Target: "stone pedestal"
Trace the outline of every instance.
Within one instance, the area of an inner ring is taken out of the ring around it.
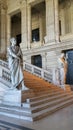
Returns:
[[[7,91],[6,91],[4,96],[2,104],[13,106],[21,106],[21,99],[22,91],[20,90],[9,90]]]

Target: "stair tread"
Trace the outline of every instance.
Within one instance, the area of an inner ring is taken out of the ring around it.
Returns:
[[[32,116],[31,113],[27,113],[22,111],[21,109],[21,111],[17,111],[10,109],[0,109],[0,114],[3,113],[1,112],[10,114],[14,115],[12,114],[16,115],[14,114],[22,116],[20,115],[29,116],[31,117]]]
[[[46,113],[54,110],[57,109],[57,108],[62,106],[70,102],[73,102],[73,99],[69,99],[71,100],[68,100],[59,104],[56,105],[50,108],[44,109],[46,110],[41,110],[41,112],[38,112],[33,114],[33,118],[37,117],[43,114],[44,113]],[[13,114],[21,116],[28,116],[29,117],[30,116],[31,118],[31,114],[28,114],[24,112],[25,113],[22,112],[18,113],[20,112],[9,110],[11,111],[7,110],[9,111],[5,110],[2,109],[0,112],[0,113],[5,112],[7,112],[7,114],[11,114],[12,111],[12,115]]]
[[[25,93],[25,92],[26,91],[22,92],[22,101],[24,101],[25,97],[29,99],[30,99],[28,103],[28,101],[21,104],[21,107],[17,106],[18,107],[14,106],[4,105],[0,104],[0,114],[5,114],[9,116],[20,117],[23,119],[26,118],[31,118],[30,121],[31,119],[34,120],[40,119],[45,116],[46,116],[51,113],[52,113],[61,108],[63,108],[63,107],[73,103],[73,92],[70,91],[70,88],[67,88],[65,92],[62,88],[61,88],[57,86],[52,84],[53,83],[46,82],[45,80],[33,75],[34,74],[27,73],[29,72],[24,72],[25,74],[24,73],[25,77],[24,75],[25,85],[29,88],[30,88],[28,92]],[[30,97],[30,93],[32,98],[28,98]],[[29,97],[28,95],[29,93]]]
[[[47,112],[49,112],[49,115],[51,111],[52,112],[56,111],[56,109],[57,109],[64,106],[65,105],[67,105],[69,103],[73,103],[73,99],[71,99],[65,102],[63,102],[54,106],[50,108],[45,108],[47,109],[42,110],[39,112],[33,113],[33,118],[41,115],[41,117],[43,113],[47,113],[48,114]]]
[[[38,100],[38,99],[46,96],[47,95],[45,94],[41,94],[43,95],[39,95],[36,97],[37,96],[30,98],[31,102],[33,100]],[[57,94],[68,93],[66,92],[62,92],[58,91],[54,93],[53,92],[51,93],[46,94],[48,95],[49,96],[53,96]]]
[[[32,105],[43,102],[45,101],[45,103],[47,99],[50,103],[50,101],[56,99],[57,98],[61,98],[65,96],[68,97],[66,96],[70,96],[68,94],[70,93],[66,94],[68,93],[62,93],[62,94],[54,96],[49,97],[47,94],[46,98],[37,100],[38,101],[30,101],[31,106]]]
[[[62,101],[63,102],[66,100],[70,99],[68,98],[73,98],[73,95],[71,95],[69,96],[64,98],[58,99],[54,101],[46,103],[43,104],[35,107],[35,105],[32,109],[32,110],[36,110],[41,108],[41,109],[45,107],[46,106],[50,107],[52,105],[56,103],[56,104]]]
[[[4,109],[5,110],[10,110],[19,112],[23,112],[30,113],[31,112],[30,108],[18,107],[6,105],[0,105],[0,110]]]

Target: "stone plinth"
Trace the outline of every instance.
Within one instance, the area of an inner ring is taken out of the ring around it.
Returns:
[[[6,91],[4,96],[2,104],[13,106],[21,106],[21,97],[22,93],[21,95],[22,91],[20,90],[9,90],[7,91]]]

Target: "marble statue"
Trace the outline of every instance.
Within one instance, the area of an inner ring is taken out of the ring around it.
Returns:
[[[22,90],[27,90],[28,89],[24,84],[23,68],[22,63],[23,59],[22,58],[22,52],[20,46],[17,46],[16,43],[16,39],[15,38],[11,38],[10,40],[10,44],[11,43],[9,48],[7,49],[8,55],[8,62],[11,75],[11,79],[12,85],[11,89],[17,89],[19,85],[20,87],[21,85]]]
[[[66,83],[66,79],[67,69],[67,61],[64,53],[62,53],[59,59],[58,58],[60,72],[60,84],[63,85]]]

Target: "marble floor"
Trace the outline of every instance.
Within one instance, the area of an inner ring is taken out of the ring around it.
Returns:
[[[0,126],[0,130],[32,130],[30,129],[37,130],[73,130],[73,105],[69,106],[56,112],[49,116],[39,121],[35,122],[29,122],[18,119],[10,118],[4,116],[0,116]],[[2,124],[1,123],[1,122],[5,122],[8,124]],[[7,125],[7,127],[10,129],[8,129],[3,126],[6,126]]]

